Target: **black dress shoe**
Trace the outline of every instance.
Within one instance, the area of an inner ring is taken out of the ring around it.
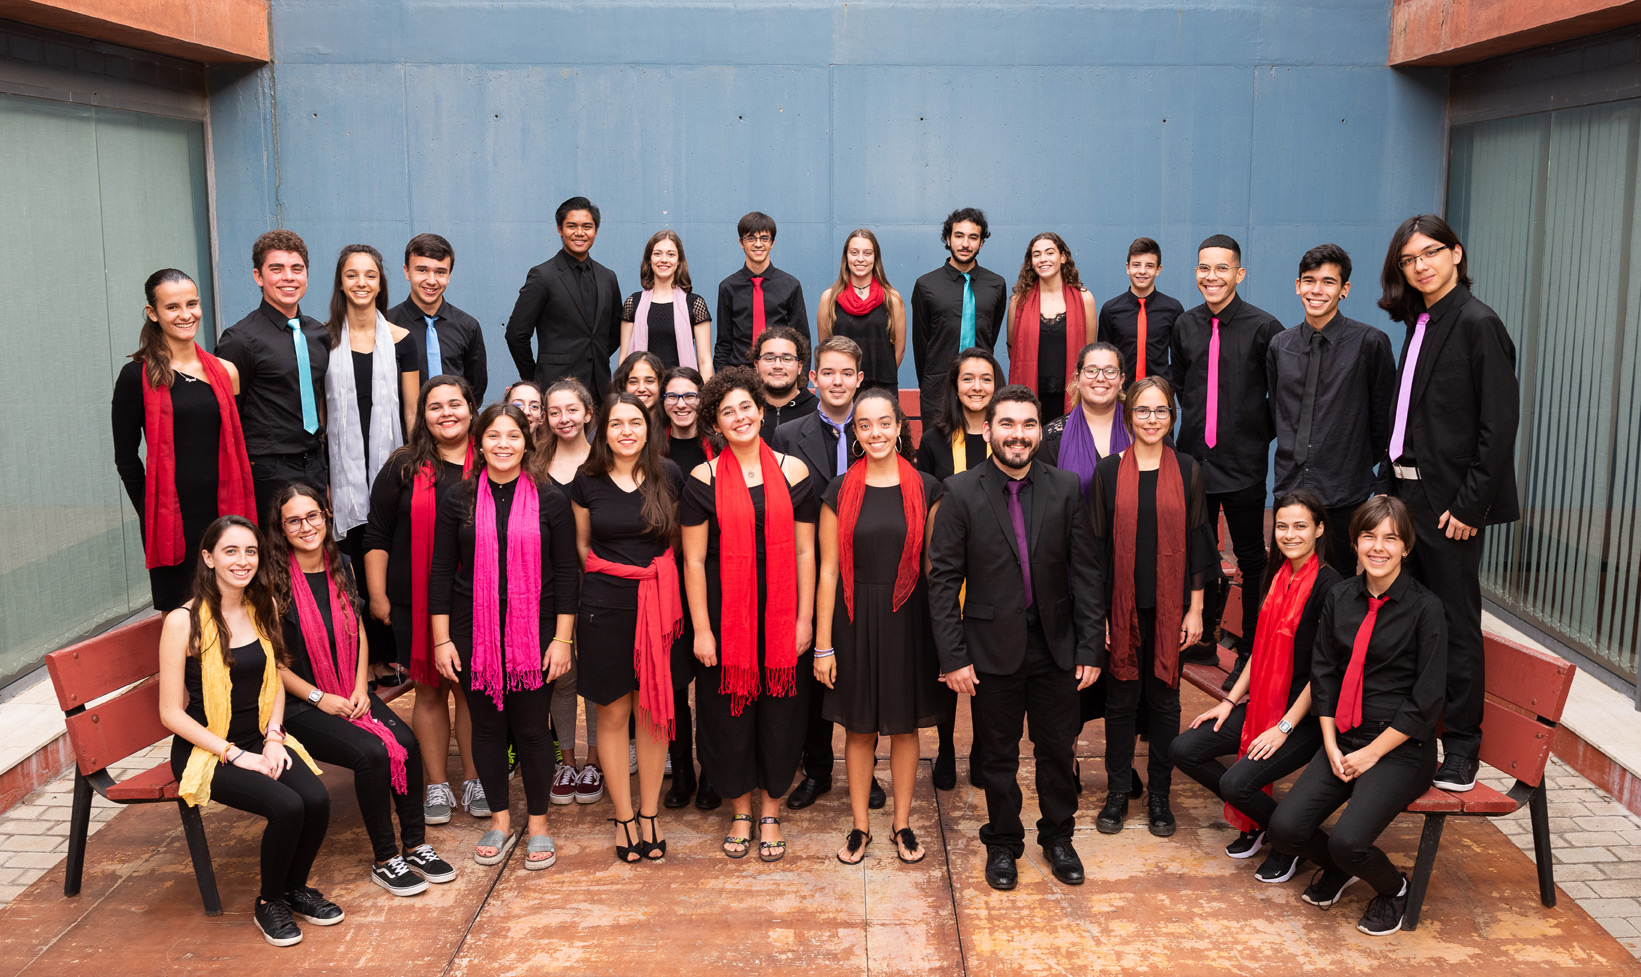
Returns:
[[[688,805],[695,788],[686,778],[675,776],[663,799],[664,806],[671,809],[682,808]]]
[[[1148,803],[1148,827],[1153,836],[1168,837],[1175,833],[1176,822],[1171,810],[1168,795],[1152,791]]]
[[[1007,849],[1001,846],[993,845],[987,847],[987,862],[985,872],[987,884],[994,889],[1006,891],[1014,889],[1017,885],[1018,875],[1015,856]]]
[[[702,776],[695,797],[695,805],[698,810],[709,811],[717,809],[721,804],[721,797]]]
[[[938,790],[948,791],[955,788],[957,780],[954,751],[950,751],[942,749],[937,754],[933,767],[933,786]]]
[[[1232,669],[1222,684],[1222,691],[1229,692],[1235,685],[1245,668],[1249,659],[1239,655]]]
[[[1053,876],[1063,883],[1069,885],[1081,885],[1085,879],[1083,866],[1070,840],[1062,840],[1043,847],[1044,858],[1050,863]]]
[[[832,788],[829,781],[825,782],[813,777],[805,777],[801,783],[794,789],[787,800],[786,805],[789,809],[800,810],[813,805],[819,796],[827,792]]]
[[[883,788],[875,776],[872,779],[868,799],[869,809],[876,810],[884,808],[887,802],[886,794]]]
[[[1098,832],[1106,834],[1116,834],[1122,830],[1128,813],[1128,794],[1120,791],[1109,791],[1104,805],[1096,818],[1096,825]]]

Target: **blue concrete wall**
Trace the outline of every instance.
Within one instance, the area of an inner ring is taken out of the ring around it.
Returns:
[[[451,238],[458,255],[450,298],[485,324],[495,390],[515,375],[500,334],[526,270],[558,250],[551,214],[562,198],[585,193],[601,206],[605,222],[593,254],[635,290],[642,242],[662,226],[681,232],[698,289],[707,293],[740,263],[733,222],[751,208],[767,211],[780,223],[775,262],[800,277],[812,304],[834,276],[845,234],[863,224],[879,233],[891,281],[908,296],[915,278],[943,261],[938,224],[953,206],[984,207],[994,230],[980,260],[1012,280],[1031,234],[1054,229],[1068,239],[1086,282],[1101,302],[1127,286],[1121,270],[1127,242],[1145,233],[1164,245],[1162,289],[1194,305],[1194,246],[1207,234],[1226,231],[1242,241],[1249,277],[1242,294],[1290,323],[1300,317],[1292,283],[1302,250],[1331,239],[1353,252],[1361,271],[1346,313],[1377,323],[1375,272],[1391,230],[1406,215],[1439,207],[1443,156],[1445,77],[1386,69],[1390,0],[1095,0],[919,0],[828,2],[545,0],[273,0],[274,64],[247,74],[217,73],[211,109],[223,316],[231,323],[257,300],[249,274],[249,244],[262,229],[287,225],[308,239],[315,271],[308,311],[322,312],[338,247],[362,240],[395,257],[410,234],[432,230]],[[395,302],[406,294],[398,273],[389,274]]]

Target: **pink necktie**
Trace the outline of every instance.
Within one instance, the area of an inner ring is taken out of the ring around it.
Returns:
[[[1215,316],[1212,320],[1212,331],[1209,345],[1205,437],[1206,446],[1211,449],[1217,445],[1218,389],[1220,348],[1219,319]]]
[[[1402,370],[1389,456],[1393,463],[1400,458],[1404,450],[1408,410],[1417,360],[1421,349],[1427,323],[1430,317],[1428,312],[1420,314],[1416,322],[1414,336],[1409,346]]]

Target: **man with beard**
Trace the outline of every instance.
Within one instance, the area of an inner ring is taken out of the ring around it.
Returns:
[[[765,401],[761,434],[764,441],[774,446],[776,429],[783,423],[815,413],[819,400],[802,384],[809,367],[809,343],[806,337],[789,327],[770,327],[760,334],[752,347],[752,358],[762,384]]]
[[[988,462],[948,478],[931,534],[929,582],[930,605],[943,680],[958,694],[972,696],[975,736],[974,761],[982,767],[989,821],[979,831],[987,850],[986,880],[993,889],[1010,890],[1017,884],[1016,861],[1025,854],[1017,751],[1024,721],[1034,744],[1036,790],[1041,810],[1036,836],[1055,877],[1069,886],[1083,883],[1084,870],[1071,841],[1078,801],[1072,751],[1080,727],[1079,692],[1098,678],[1103,593],[1089,520],[1076,476],[1035,461],[1041,442],[1041,406],[1029,388],[1011,384],[998,391],[988,407],[985,434],[993,453]],[[964,579],[985,582],[959,598]]]
[[[993,352],[1007,313],[1009,286],[1001,276],[978,265],[976,257],[990,233],[986,218],[979,208],[967,207],[952,211],[943,224],[941,238],[950,255],[946,264],[918,278],[911,296],[911,337],[915,366],[920,388],[920,416],[927,418],[938,414],[945,395],[946,369],[961,350],[977,346]]]

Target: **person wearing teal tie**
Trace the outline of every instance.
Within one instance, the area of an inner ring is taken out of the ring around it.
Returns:
[[[222,333],[215,355],[236,365],[240,376],[238,406],[250,461],[259,525],[273,525],[266,514],[274,496],[284,485],[301,482],[325,492],[329,484],[323,429],[324,384],[329,360],[329,336],[323,323],[301,313],[300,303],[307,289],[308,253],[301,236],[282,228],[261,234],[252,247],[253,277],[263,296],[258,308]]]
[[[952,211],[943,223],[941,237],[950,257],[941,267],[918,278],[911,296],[911,342],[920,391],[920,416],[929,417],[938,414],[945,396],[946,370],[959,351],[977,346],[993,352],[1007,313],[1009,287],[1001,276],[977,264],[978,253],[991,233],[983,211],[969,206]]]

